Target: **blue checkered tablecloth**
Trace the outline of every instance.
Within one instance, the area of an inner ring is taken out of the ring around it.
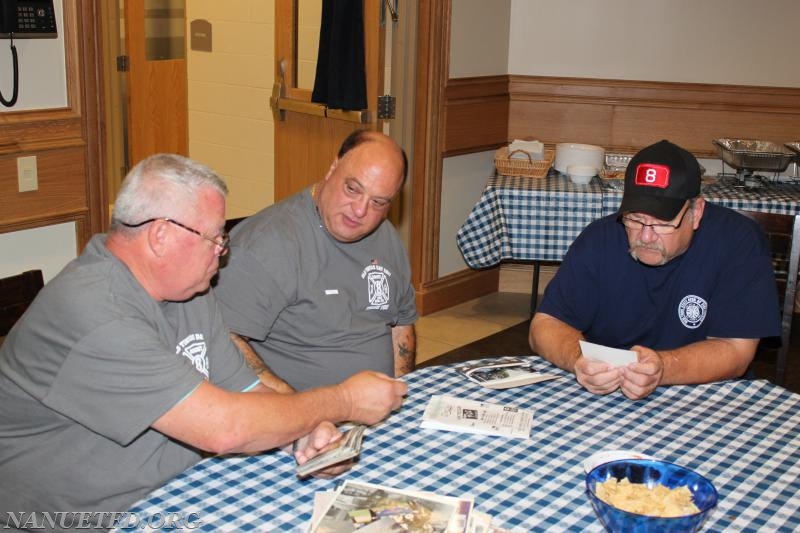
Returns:
[[[561,379],[503,391],[488,390],[461,378],[451,366],[429,367],[408,374],[409,394],[405,405],[385,422],[367,430],[359,463],[336,480],[299,480],[294,476],[292,459],[284,451],[248,457],[210,458],[191,468],[130,509],[145,520],[149,515],[195,512],[203,524],[196,531],[304,531],[310,521],[314,492],[334,489],[338,480],[345,478],[448,495],[473,497],[476,508],[493,516],[493,524],[515,531],[603,531],[585,494],[583,461],[598,450],[632,449],[694,469],[711,480],[719,491],[719,503],[702,530],[707,531],[798,531],[800,521],[800,396],[765,381],[730,381],[706,385],[662,387],[645,400],[632,401],[617,393],[602,397],[587,393],[571,376],[541,360],[542,369],[562,374]],[[432,394],[447,394],[533,409],[535,413],[531,439],[523,440],[419,429],[419,421]]]
[[[609,185],[608,181],[595,178],[586,186],[574,185],[568,179],[552,172],[547,178],[512,177],[497,175],[490,178],[481,197],[457,233],[457,243],[467,265],[475,269],[495,266],[504,260],[560,262],[572,242],[589,223],[598,218],[616,212],[621,201],[622,191]],[[759,189],[745,189],[734,179],[718,179],[703,186],[703,196],[709,201],[731,208],[791,215],[800,214],[800,185],[792,183],[769,183]]]
[[[467,264],[474,269],[493,266],[506,259],[549,261],[560,261],[569,246],[587,224],[601,216],[602,210],[602,188],[596,179],[586,186],[574,185],[567,179],[552,174],[544,178],[514,177],[498,175],[490,178],[481,198],[457,233],[457,243]]]

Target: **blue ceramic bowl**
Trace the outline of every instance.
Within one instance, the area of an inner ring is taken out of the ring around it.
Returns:
[[[663,461],[640,459],[623,459],[599,465],[586,474],[586,489],[593,507],[600,520],[609,532],[633,532],[637,533],[650,532],[693,532],[698,530],[712,509],[716,506],[718,497],[715,487],[709,480],[689,469]],[[687,485],[691,492],[693,501],[700,511],[691,515],[667,518],[642,515],[625,511],[604,502],[595,493],[595,484],[602,483],[612,477],[618,479],[626,478],[632,483],[643,483],[649,486],[663,485],[669,489]]]

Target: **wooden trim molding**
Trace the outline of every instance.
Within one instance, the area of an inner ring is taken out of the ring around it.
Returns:
[[[103,77],[102,26],[102,0],[84,1],[84,6],[80,13],[80,26],[78,30],[80,44],[79,48],[81,88],[80,96],[82,100],[81,113],[83,124],[83,138],[86,142],[84,151],[86,164],[84,173],[87,195],[86,205],[89,215],[86,226],[82,232],[84,239],[78,239],[80,251],[93,234],[106,231],[109,226],[108,208],[109,202],[108,181],[105,174],[106,162],[106,136],[104,128],[105,104],[102,82]],[[83,223],[78,220],[78,227]]]
[[[512,99],[550,99],[573,100],[578,103],[595,102],[609,105],[616,104],[632,105],[637,103],[650,107],[735,109],[745,111],[796,112],[800,101],[800,89],[775,87],[665,82],[655,82],[603,79],[527,76],[511,75],[507,78]]]
[[[444,309],[465,301],[496,292],[499,284],[500,267],[481,270],[463,270],[427,283],[416,293],[416,301],[418,312],[422,316]]]
[[[438,240],[441,193],[442,151],[444,131],[444,118],[445,84],[448,74],[450,20],[450,0],[420,0],[418,7],[416,105],[415,111],[414,150],[412,173],[412,218],[410,226],[409,253],[412,269],[412,282],[418,295],[421,310],[426,308],[424,301],[431,290],[430,284],[438,278],[439,244]]]

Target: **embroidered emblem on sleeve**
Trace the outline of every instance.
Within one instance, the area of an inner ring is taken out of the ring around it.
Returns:
[[[198,371],[203,374],[207,381],[209,378],[209,364],[207,354],[207,347],[203,333],[197,333],[187,336],[184,340],[180,341],[176,347],[176,354],[181,354],[189,359]]]
[[[701,325],[707,315],[707,302],[701,297],[694,295],[686,295],[681,301],[678,308],[678,315],[681,322],[686,328],[695,329]]]

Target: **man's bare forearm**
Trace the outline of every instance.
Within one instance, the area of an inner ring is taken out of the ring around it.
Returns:
[[[580,331],[549,315],[542,313],[536,313],[531,323],[529,334],[529,343],[533,352],[537,354],[559,367],[563,369],[574,373],[575,363],[581,355],[579,341],[584,338]]]
[[[758,344],[758,339],[733,339],[711,338],[684,346],[673,350],[666,350],[657,352],[663,361],[664,369],[661,384],[690,384],[707,383],[727,379],[737,378],[744,374],[754,355]]]
[[[290,393],[295,391],[290,385],[273,373],[270,369],[253,349],[245,338],[231,332],[230,336],[233,342],[242,354],[248,365],[256,374],[263,385],[276,392],[283,393]]]
[[[758,339],[708,339],[671,350],[657,351],[663,365],[663,374],[660,384],[696,384],[734,378],[742,375],[751,361],[758,343]],[[575,363],[581,356],[579,341],[584,338],[581,332],[565,323],[547,314],[537,313],[531,323],[529,341],[533,351],[562,369],[575,373]]]
[[[399,377],[411,372],[415,369],[416,352],[416,337],[414,324],[406,326],[396,326],[392,328],[392,336],[394,355],[394,362],[395,376]]]

